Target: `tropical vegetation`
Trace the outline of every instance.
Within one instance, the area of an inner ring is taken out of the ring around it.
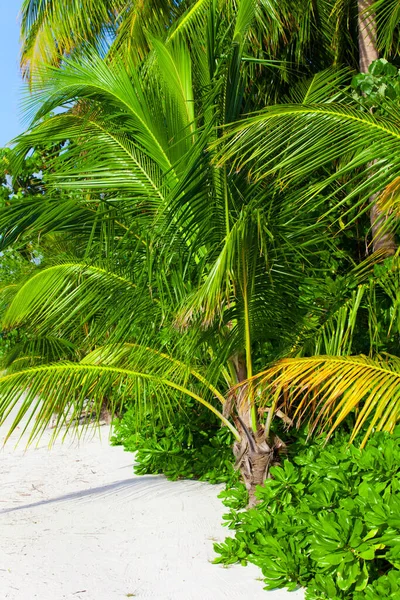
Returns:
[[[299,435],[293,447],[297,454],[280,466],[272,467],[273,479],[257,491],[259,505],[248,511],[237,511],[244,505],[245,497],[239,486],[221,494],[223,501],[230,509],[225,518],[227,525],[235,531],[234,537],[214,546],[219,555],[214,562],[226,564],[251,561],[262,569],[267,590],[285,586],[292,590],[299,586],[307,587],[306,600],[362,600],[396,599],[400,594],[399,547],[399,434],[398,427],[394,434],[378,433],[368,443],[364,451],[347,445],[348,435],[342,433],[335,436],[327,447],[320,440],[310,444],[305,435]]]
[[[360,440],[363,447],[377,431],[394,432],[398,420],[400,399],[398,214],[400,150],[399,7],[393,0],[326,1],[206,0],[97,1],[23,0],[21,70],[27,81],[26,114],[31,126],[2,157],[1,249],[6,267],[0,274],[2,283],[3,373],[0,379],[0,420],[13,416],[10,435],[26,416],[31,442],[54,420],[54,437],[79,423],[88,426],[108,411],[121,417],[117,439],[138,450],[143,471],[165,471],[173,478],[195,476],[215,481],[232,478],[226,448],[232,442],[235,465],[245,485],[249,505],[267,520],[271,547],[279,547],[278,525],[265,516],[279,477],[286,472],[300,482],[312,476],[282,462],[290,444],[287,428],[305,423],[309,435],[324,432],[330,440],[338,427],[351,429],[349,442]],[[315,524],[303,521],[300,528],[309,574],[292,579],[286,575],[279,582],[314,586],[323,571],[311,561],[309,537]],[[340,591],[362,592],[381,567],[357,562]],[[218,448],[219,464],[207,470],[210,445]],[[332,508],[320,508],[321,519],[332,520]],[[180,432],[174,443],[168,442],[171,430]],[[363,508],[358,499],[351,517]]]

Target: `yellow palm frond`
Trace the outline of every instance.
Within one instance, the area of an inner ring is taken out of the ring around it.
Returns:
[[[277,398],[281,398],[284,412],[292,411],[299,424],[306,419],[310,420],[312,431],[328,428],[328,437],[352,412],[356,417],[351,437],[351,441],[365,428],[365,433],[361,444],[363,447],[373,431],[383,430],[392,432],[400,417],[400,359],[390,355],[371,358],[361,356],[317,356],[306,358],[283,359],[270,368],[260,373],[255,377],[261,397],[266,398],[272,394]]]

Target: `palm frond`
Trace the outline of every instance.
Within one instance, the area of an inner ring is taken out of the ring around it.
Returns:
[[[55,0],[24,0],[22,7],[22,23],[21,27],[22,39],[22,54],[21,65],[23,74],[28,78],[32,78],[38,68],[42,63],[53,64],[59,63],[65,53],[70,54],[76,46],[81,45],[85,41],[96,42],[104,27],[113,23],[112,3],[107,0],[86,0],[82,2],[75,0],[69,0],[62,2]]]
[[[40,270],[21,287],[13,299],[3,318],[3,329],[16,328],[22,324],[30,330],[38,333],[58,335],[61,330],[64,337],[75,336],[79,331],[81,337],[86,337],[88,345],[95,344],[107,337],[110,341],[115,338],[124,340],[135,333],[135,323],[140,321],[144,324],[150,312],[154,320],[157,313],[156,304],[148,294],[143,294],[143,290],[128,278],[98,266],[76,263],[57,264]]]
[[[186,387],[190,378],[194,378],[217,398],[222,405],[225,403],[225,398],[208,377],[207,370],[203,372],[202,366],[198,364],[194,366],[194,359],[184,361],[177,358],[172,355],[154,348],[132,343],[125,343],[123,344],[109,344],[105,346],[97,348],[82,360],[82,364],[96,364],[113,366],[134,368],[138,370],[148,370],[151,363],[151,372],[168,378]]]
[[[0,249],[3,251],[8,247],[27,239],[31,240],[52,233],[73,234],[77,242],[78,238],[87,239],[91,236],[96,235],[100,238],[102,227],[113,227],[115,237],[120,239],[126,236],[134,238],[138,236],[137,232],[132,231],[132,223],[136,209],[134,205],[128,210],[125,206],[123,211],[103,196],[96,196],[92,198],[66,194],[61,195],[54,192],[54,196],[50,193],[44,197],[38,196],[13,199],[5,206],[0,208]]]
[[[103,48],[113,55],[123,52],[132,57],[135,53],[140,61],[150,51],[146,33],[149,29],[156,35],[161,34],[176,17],[179,7],[173,0],[148,0],[144,2],[137,0],[83,0],[24,0],[22,8],[22,41],[21,64],[23,75],[32,82],[40,73],[42,64],[60,65],[65,57],[84,53],[88,46]]]
[[[359,285],[357,289],[352,291],[350,297],[346,300],[341,302],[340,305],[324,318],[322,324],[317,326],[315,330],[308,334],[312,345],[312,354],[335,355],[333,356],[350,355],[352,351],[355,327],[359,316],[359,311],[367,286],[363,285]]]
[[[82,105],[73,113],[93,116],[98,113],[114,117],[114,127],[119,123],[119,129],[135,131],[135,141],[163,170],[168,171],[172,166],[168,156],[168,140],[166,139],[161,115],[156,112],[160,108],[157,99],[157,89],[153,86],[146,86],[146,79],[140,79],[135,66],[131,63],[126,64],[121,60],[115,60],[111,65],[93,50],[79,61],[68,60],[62,70],[44,66],[51,76],[43,83],[34,88],[33,92],[27,96],[25,103],[27,116],[37,122],[57,108],[69,109],[78,97]],[[64,135],[64,140],[68,139],[68,135]]]
[[[361,432],[365,430],[362,447],[373,431],[385,430],[391,432],[400,418],[400,361],[396,356],[378,356],[373,359],[362,356],[318,356],[309,358],[285,359],[263,372],[259,373],[255,378],[258,383],[261,396],[265,394],[279,396],[285,411],[290,410],[300,422],[306,418],[311,420],[313,432],[317,427],[324,429],[328,428],[328,436],[350,415],[354,415],[354,424],[351,441]]]
[[[297,84],[293,86],[288,95],[284,97],[280,103],[291,104],[295,103],[308,105],[325,102],[333,103],[337,103],[345,99],[344,92],[345,86],[348,85],[352,72],[347,68],[335,69],[337,68],[330,68],[316,73],[310,78],[300,80]]]
[[[191,56],[186,45],[182,43],[177,43],[166,45],[154,38],[152,42],[161,76],[164,80],[172,99],[172,103],[175,109],[179,111],[183,126],[190,127],[192,132],[195,118],[194,109]]]
[[[378,27],[378,44],[380,49],[384,52],[385,56],[396,56],[399,51],[399,45],[400,41],[399,37],[400,9],[399,3],[395,0],[378,0],[372,3],[370,10],[375,14]]]
[[[198,0],[193,3],[193,6],[189,6],[176,23],[173,23],[171,29],[168,34],[167,41],[170,41],[186,34],[190,39],[190,35],[200,28],[206,23],[207,13],[211,4],[214,4],[214,9],[215,11],[216,0]]]
[[[351,204],[351,208],[342,215],[350,213],[362,205],[367,210],[366,203],[371,195],[380,192],[397,177],[400,159],[400,115],[397,105],[393,105],[390,119],[362,112],[356,108],[342,104],[325,103],[313,105],[279,105],[267,108],[257,115],[248,117],[225,136],[224,145],[220,152],[219,164],[223,165],[228,161],[232,161],[235,169],[247,168],[256,180],[274,177],[277,187],[284,190],[287,186],[298,186],[296,192],[299,205],[304,206],[308,201],[315,208],[328,199],[335,203],[335,208]],[[337,169],[327,173],[326,177],[310,184],[310,179],[317,170],[330,167],[338,163]],[[333,181],[340,183],[330,195],[328,190]]]
[[[116,56],[121,55],[133,57],[137,63],[144,60],[151,47],[150,36],[165,36],[166,31],[177,18],[181,11],[179,4],[173,0],[150,0],[143,2],[137,0],[133,2],[123,2],[124,5],[118,18],[115,38],[108,52],[108,56],[112,59]]]
[[[127,398],[134,402],[137,409],[138,427],[147,409],[156,406],[158,410],[167,415],[179,401],[179,397],[190,397],[207,407],[211,411],[230,429],[237,439],[241,439],[239,434],[229,421],[215,408],[211,402],[188,387],[184,387],[164,377],[132,369],[113,366],[91,364],[85,363],[63,363],[34,367],[0,377],[0,421],[1,425],[14,411],[13,420],[7,438],[24,421],[22,434],[29,428],[30,432],[28,443],[40,438],[55,413],[59,415],[53,431],[53,440],[60,434],[65,426],[65,432],[77,425],[78,420],[85,411],[88,426],[92,417],[98,422],[103,404],[106,399],[112,413],[123,405]]]
[[[68,340],[58,337],[48,335],[36,338],[25,336],[25,339],[13,345],[10,350],[6,353],[2,360],[3,368],[9,372],[20,370],[25,367],[52,362],[58,360],[66,360],[75,358],[78,354],[77,348]]]

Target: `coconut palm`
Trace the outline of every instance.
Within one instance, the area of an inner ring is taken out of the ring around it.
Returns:
[[[373,241],[378,241],[385,255],[384,237],[393,246],[393,233],[398,226],[398,177],[400,153],[400,115],[398,99],[387,102],[384,113],[363,112],[357,104],[345,97],[340,103],[315,103],[268,107],[238,124],[227,133],[218,164],[223,165],[233,160],[235,169],[249,168],[254,181],[275,181],[280,188],[286,186],[295,187],[294,200],[303,211],[309,206],[331,206],[328,210],[333,216],[338,207],[345,207],[340,214],[341,227],[351,226],[357,216],[368,211],[372,197],[376,204],[379,226]],[[376,288],[387,297],[386,340],[395,333],[394,352],[398,351],[399,316],[398,311],[399,283],[399,265],[397,256],[383,269],[384,279],[375,276],[356,288],[346,302],[338,307],[314,333],[317,338],[313,352],[318,354],[322,351],[325,355],[282,359],[252,380],[260,396],[274,397],[276,404],[284,411],[294,411],[299,423],[305,418],[313,420],[313,429],[328,427],[330,433],[356,411],[352,439],[363,430],[363,445],[374,430],[392,431],[398,421],[398,382],[399,362],[397,356],[374,354],[381,346],[380,325],[373,311]],[[373,291],[363,308],[371,314],[364,322],[371,334],[371,356],[349,356],[355,336],[354,332],[364,295],[368,289]],[[314,183],[310,183],[316,171],[322,174],[321,168],[327,171]],[[300,354],[306,348],[300,344]]]
[[[138,419],[153,406],[167,413],[189,396],[208,407],[230,428],[236,440],[234,451],[253,503],[255,485],[263,483],[282,443],[271,428],[274,409],[258,412],[258,397],[252,383],[235,389],[237,384],[252,377],[260,344],[273,346],[273,356],[288,353],[312,304],[298,292],[304,280],[312,281],[324,260],[322,249],[331,247],[322,220],[315,224],[315,213],[296,211],[291,195],[264,180],[251,182],[247,168],[237,172],[217,166],[212,146],[221,135],[221,127],[235,121],[260,98],[252,95],[253,59],[246,59],[250,50],[248,33],[255,17],[253,1],[241,0],[234,23],[212,2],[205,24],[189,47],[180,34],[163,42],[153,36],[150,56],[137,67],[136,60],[100,58],[93,50],[87,58],[65,60],[63,69],[52,68],[27,103],[34,117],[33,128],[18,140],[13,167],[17,168],[30,149],[50,142],[60,148],[47,163],[52,186],[43,200],[14,202],[0,215],[2,234],[10,240],[23,229],[27,237],[43,231],[63,236],[72,230],[86,241],[86,249],[76,256],[64,254],[61,260],[44,261],[35,275],[21,284],[3,319],[5,331],[22,326],[29,340],[15,351],[6,374],[0,380],[2,421],[18,403],[22,403],[11,432],[28,412],[32,439],[41,434],[55,412],[59,415],[53,435],[59,434],[69,415],[80,415],[90,399],[92,412],[98,417],[105,398],[113,411],[128,398],[135,403]],[[297,97],[321,99],[348,76],[329,72],[316,76],[296,90]],[[60,361],[48,364],[47,340],[65,340],[71,345]],[[51,189],[71,192],[52,205]],[[262,59],[259,68],[281,68]],[[43,120],[57,108],[64,111]]]
[[[17,168],[31,148],[50,142],[59,148],[48,164],[52,189],[71,192],[56,203],[49,192],[45,199],[15,202],[0,214],[3,241],[48,232],[79,235],[82,250],[43,264],[35,276],[22,283],[5,316],[4,328],[24,327],[29,341],[18,346],[8,363],[8,373],[0,379],[2,420],[23,397],[13,430],[28,411],[33,439],[41,433],[55,410],[59,416],[53,435],[59,434],[68,414],[80,415],[90,399],[92,412],[99,417],[105,398],[114,410],[128,398],[135,401],[139,428],[142,414],[154,405],[168,413],[188,396],[209,407],[231,430],[236,440],[234,451],[253,502],[255,485],[262,483],[282,443],[272,430],[272,417],[279,412],[280,386],[268,388],[268,397],[261,397],[253,377],[259,346],[268,344],[270,359],[290,353],[309,330],[308,323],[321,323],[328,330],[321,308],[302,286],[316,280],[316,267],[323,268],[330,246],[325,230],[328,200],[335,205],[330,211],[353,203],[340,217],[352,216],[376,190],[393,189],[398,136],[395,119],[363,113],[348,104],[340,88],[348,77],[347,72],[323,72],[292,89],[292,104],[270,107],[252,117],[241,119],[243,114],[280,95],[290,67],[302,46],[301,28],[295,27],[291,43],[284,45],[282,32],[267,45],[260,31],[260,4],[244,0],[231,12],[224,12],[218,2],[196,2],[162,38],[149,34],[144,58],[113,53],[102,60],[93,49],[79,59],[64,59],[62,70],[51,67],[26,104],[33,117],[32,129],[18,141],[13,165]],[[250,52],[260,38],[261,57]],[[304,61],[312,71],[315,64],[303,53]],[[63,112],[40,122],[56,108]],[[336,326],[328,336],[333,349]],[[221,142],[222,128],[232,130]],[[271,61],[271,52],[277,52],[279,62]],[[196,23],[196,36],[187,37]]]

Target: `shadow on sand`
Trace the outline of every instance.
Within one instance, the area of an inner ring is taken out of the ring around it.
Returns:
[[[123,491],[124,493],[124,498],[141,498],[147,495],[153,496],[154,492],[157,491],[157,497],[164,496],[173,496],[181,494],[181,485],[185,485],[185,494],[188,490],[188,487],[196,489],[205,485],[203,482],[189,480],[169,481],[162,475],[148,476],[145,475],[117,481],[112,483],[75,492],[39,501],[8,508],[1,509],[0,514],[6,514],[52,504],[89,499],[95,496],[100,498]]]

